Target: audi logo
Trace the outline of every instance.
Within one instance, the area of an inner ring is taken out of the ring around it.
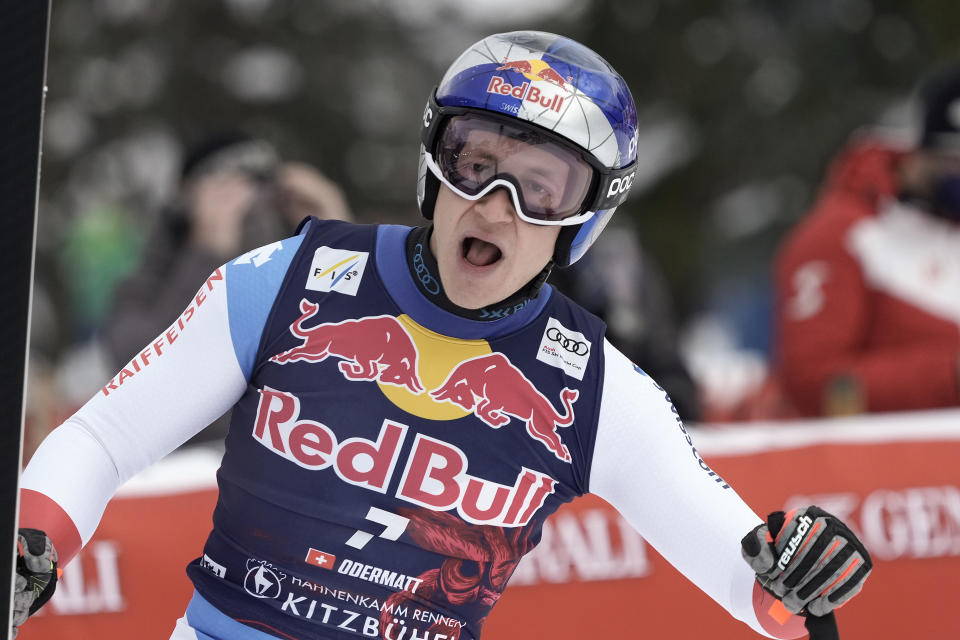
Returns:
[[[568,352],[578,355],[586,355],[589,350],[589,345],[585,342],[575,340],[566,336],[555,327],[550,327],[545,334],[548,339],[557,343]]]

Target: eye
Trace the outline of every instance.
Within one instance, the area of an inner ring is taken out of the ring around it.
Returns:
[[[549,193],[549,189],[540,182],[532,181],[528,181],[525,186],[531,193],[540,194],[544,194]]]
[[[496,167],[491,158],[468,152],[463,152],[457,156],[457,171],[464,177],[477,182],[481,182],[493,175],[496,171]]]
[[[542,206],[552,205],[555,200],[555,190],[549,185],[541,181],[529,179],[523,183],[523,191],[525,199],[533,201]]]
[[[489,174],[491,170],[492,165],[488,162],[475,161],[468,164],[468,169],[473,175],[480,176]]]

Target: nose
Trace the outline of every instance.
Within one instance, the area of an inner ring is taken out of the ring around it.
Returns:
[[[508,222],[512,220],[516,217],[516,212],[511,194],[506,187],[499,187],[477,201],[475,207],[480,214],[490,223],[497,223]]]

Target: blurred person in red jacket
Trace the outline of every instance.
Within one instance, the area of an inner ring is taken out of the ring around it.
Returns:
[[[800,414],[808,416],[923,409],[960,405],[960,65],[932,78],[921,90],[923,126],[919,145],[900,145],[868,136],[856,136],[834,161],[815,206],[782,245],[776,264],[779,377],[784,390]]]

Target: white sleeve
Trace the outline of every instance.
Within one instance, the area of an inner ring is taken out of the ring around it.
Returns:
[[[605,369],[599,421],[590,477],[590,491],[613,505],[648,543],[679,571],[732,615],[768,638],[754,614],[753,597],[754,573],[741,557],[740,543],[743,536],[762,521],[727,484],[704,463],[663,389],[605,340]]]
[[[42,493],[58,504],[74,523],[84,545],[91,538],[109,500],[123,482],[176,448],[230,408],[244,392],[246,380],[232,342],[227,302],[226,267],[220,268],[204,284],[181,316],[164,332],[137,355],[86,404],[45,439],[23,473],[20,487]]]

